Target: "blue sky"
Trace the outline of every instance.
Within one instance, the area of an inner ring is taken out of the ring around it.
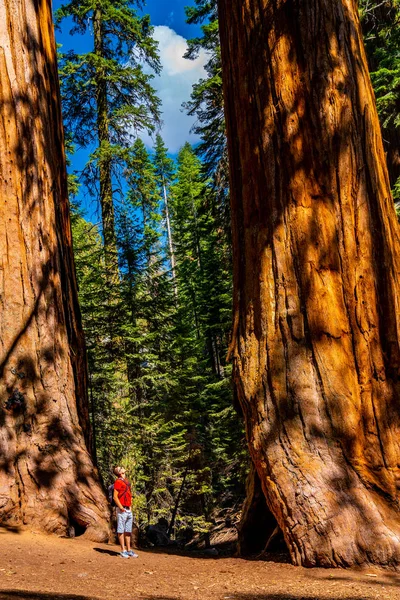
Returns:
[[[178,34],[186,38],[195,37],[199,32],[198,27],[186,24],[184,9],[187,5],[195,4],[190,0],[148,0],[146,4],[145,12],[151,15],[152,21],[154,25],[164,25],[170,27]]]

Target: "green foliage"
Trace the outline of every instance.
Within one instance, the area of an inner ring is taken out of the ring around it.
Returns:
[[[365,46],[367,50],[373,84],[376,96],[378,109],[383,127],[400,127],[400,4],[399,0],[387,0],[383,1],[371,0],[360,0],[360,13],[363,26]]]
[[[160,134],[156,134],[156,141],[154,149],[154,158],[153,160],[156,174],[160,188],[165,184],[165,185],[169,186],[173,178],[175,169],[174,161],[168,156],[168,151]]]
[[[193,85],[191,100],[184,104],[189,115],[196,116],[197,120],[192,130],[201,137],[201,141],[196,150],[197,154],[202,158],[203,164],[202,169],[205,177],[210,178],[214,193],[214,208],[219,214],[220,225],[224,228],[226,236],[230,239],[229,173],[223,101],[222,68],[218,24],[217,0],[195,0],[195,6],[185,8],[188,23],[202,23],[202,36],[188,41],[188,50],[185,56],[189,59],[196,59],[203,48],[210,58],[205,66],[207,76]]]
[[[144,73],[142,63],[146,63],[158,72],[160,68],[157,51],[157,44],[152,37],[152,29],[148,15],[140,18],[133,6],[141,6],[141,2],[132,2],[128,0],[104,0],[97,5],[90,0],[72,0],[60,8],[56,14],[56,21],[59,25],[65,17],[71,17],[75,25],[70,34],[83,34],[89,31],[95,39],[93,28],[94,20],[94,11],[98,9],[101,29],[101,48],[96,47],[95,43],[92,51],[85,54],[77,54],[73,51],[60,55],[60,74],[64,113],[64,119],[67,130],[72,132],[74,139],[79,146],[84,147],[97,142],[97,99],[99,85],[104,84],[106,88],[111,143],[127,147],[131,141],[133,134],[145,129],[154,129],[154,119],[158,118],[159,101],[151,85],[152,76]]]
[[[159,118],[159,101],[151,84],[152,76],[144,72],[145,63],[158,73],[160,69],[156,43],[152,36],[153,30],[148,16],[138,16],[136,7],[142,8],[142,3],[128,0],[104,0],[100,3],[95,3],[90,0],[70,0],[57,11],[56,20],[59,26],[65,18],[70,17],[74,25],[71,31],[72,35],[90,33],[93,38],[93,50],[82,55],[72,51],[59,55],[59,68],[65,129],[70,139],[80,148],[94,148],[82,175],[81,180],[92,196],[99,197],[103,207],[114,203],[116,195],[115,188],[121,186],[129,148],[139,133],[144,130],[152,132]],[[107,230],[107,239],[113,239],[115,231]],[[102,226],[114,229],[112,217],[110,223]],[[107,181],[112,190],[108,190]]]
[[[72,205],[72,224],[75,260],[79,290],[79,301],[81,307],[88,354],[89,380],[89,392],[98,464],[105,480],[109,478],[110,470],[113,464],[120,462],[126,448],[131,442],[130,432],[125,426],[125,411],[128,394],[124,362],[113,354],[111,340],[116,337],[115,330],[120,320],[121,305],[114,301],[115,316],[111,323],[109,319],[110,294],[106,284],[107,276],[105,264],[103,243],[98,227],[85,220],[77,205]]]
[[[204,169],[209,177],[221,170],[221,161],[226,161],[226,149],[225,128],[223,110],[222,71],[220,52],[217,12],[217,5],[216,1],[196,0],[196,7],[185,7],[188,23],[200,23],[207,19],[207,23],[202,25],[203,36],[189,40],[186,58],[191,59],[196,59],[203,48],[209,55],[209,59],[205,67],[207,77],[194,84],[191,99],[185,106],[189,115],[196,115],[197,121],[193,129],[202,139],[197,151],[204,161]]]
[[[231,368],[224,363],[231,322],[231,277],[230,256],[226,239],[213,209],[213,190],[203,178],[201,162],[187,143],[178,154],[176,180],[171,187],[171,211],[176,253],[179,299],[177,339],[182,350],[180,371],[184,397],[190,404],[185,410],[192,420],[195,443],[201,444],[206,463],[210,468],[210,478],[214,500],[217,493],[226,499],[238,483],[238,470],[243,474],[243,455],[240,450],[242,437],[238,419],[232,407]]]
[[[116,214],[117,238],[119,250],[120,287],[110,312],[103,244],[97,227],[86,222],[78,210],[74,209],[73,228],[80,298],[88,348],[92,405],[99,466],[105,480],[109,480],[112,465],[122,462],[129,470],[137,491],[134,504],[137,519],[144,524],[166,517],[169,522],[176,507],[175,532],[188,527],[203,533],[208,531],[213,510],[231,506],[242,498],[247,461],[241,426],[232,406],[231,369],[224,363],[230,326],[231,282],[228,254],[213,213],[212,190],[203,178],[201,162],[188,144],[180,151],[176,169],[160,137],[153,160],[140,139],[130,148],[125,175],[130,187]],[[169,185],[171,224],[176,260],[176,282],[172,276],[168,258],[162,181]]]
[[[197,153],[186,143],[174,164],[161,137],[157,135],[154,156],[150,155],[137,133],[154,128],[160,106],[151,87],[151,77],[143,72],[144,62],[158,70],[158,59],[148,17],[139,17],[132,6],[141,7],[141,2],[116,1],[97,5],[85,0],[72,0],[59,10],[59,20],[72,16],[74,33],[93,32],[94,50],[81,56],[71,52],[60,57],[64,115],[69,140],[79,146],[94,147],[80,181],[96,196],[105,172],[112,173],[115,236],[118,255],[118,282],[111,285],[101,228],[87,222],[76,206],[73,211],[73,231],[81,307],[88,348],[91,406],[99,466],[105,481],[110,481],[111,467],[120,462],[127,467],[136,487],[135,506],[137,520],[145,524],[166,516],[176,532],[187,527],[206,533],[215,510],[232,506],[243,497],[247,461],[242,426],[232,406],[231,367],[225,361],[231,322],[231,262],[221,75],[215,3],[196,2],[198,7],[188,13],[192,22],[212,17],[203,28],[204,37],[190,42],[189,54],[193,58],[202,46],[211,52],[207,79],[200,83],[189,110],[198,115],[203,143]],[[77,193],[76,178],[71,180],[70,195]],[[117,185],[120,201],[115,202]]]
[[[400,140],[400,0],[360,0],[360,13],[369,65],[384,139],[389,137],[389,161],[394,153],[398,160],[400,148],[393,146],[393,139]],[[400,201],[400,177],[394,184],[393,193],[395,200]],[[395,131],[395,136],[387,134]]]

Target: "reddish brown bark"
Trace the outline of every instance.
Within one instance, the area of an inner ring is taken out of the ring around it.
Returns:
[[[294,564],[340,566],[368,563],[397,566],[400,562],[399,461],[399,232],[390,192],[378,120],[361,35],[355,0],[219,0],[225,103],[230,159],[234,257],[234,380],[245,418],[249,448],[269,506],[284,534]]]
[[[87,403],[85,351],[78,304],[72,250],[55,45],[50,2],[46,0],[0,0],[0,479],[0,523],[25,524],[51,532],[66,533],[70,525],[79,525],[89,538],[101,540],[108,537],[108,506],[85,442],[91,443]]]

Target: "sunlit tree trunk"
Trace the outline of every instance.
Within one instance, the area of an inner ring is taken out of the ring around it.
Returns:
[[[225,103],[230,158],[234,259],[234,380],[246,422],[248,445],[269,507],[284,534],[294,564],[340,566],[368,563],[397,566],[400,562],[399,467],[400,462],[399,397],[399,232],[392,201],[379,126],[361,35],[355,0],[245,0],[219,0]]]
[[[105,540],[108,536],[108,505],[87,448],[91,444],[88,412],[86,362],[77,296],[72,250],[55,45],[50,2],[46,0],[0,0],[0,413],[0,523],[12,525],[26,524],[33,528],[61,534],[67,533],[71,525],[92,539]]]
[[[168,199],[165,181],[163,180],[162,184],[164,201],[166,223],[167,227],[167,232],[169,253],[173,286],[174,294],[176,302],[178,299],[178,293],[176,273],[176,261],[174,248],[172,236],[172,232],[170,220],[169,208]]]

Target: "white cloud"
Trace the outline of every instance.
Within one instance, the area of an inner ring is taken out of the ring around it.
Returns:
[[[162,117],[163,125],[161,134],[170,152],[175,154],[183,144],[187,141],[193,144],[199,141],[198,136],[189,132],[195,121],[195,117],[189,117],[182,108],[182,103],[189,100],[193,84],[206,75],[204,66],[208,59],[206,54],[203,50],[195,61],[182,58],[187,49],[187,40],[167,26],[155,26],[154,31],[154,38],[158,41],[161,64],[163,68],[161,75],[154,78],[152,84],[162,102]],[[153,147],[153,141],[147,136],[142,136],[145,143],[149,146]]]

